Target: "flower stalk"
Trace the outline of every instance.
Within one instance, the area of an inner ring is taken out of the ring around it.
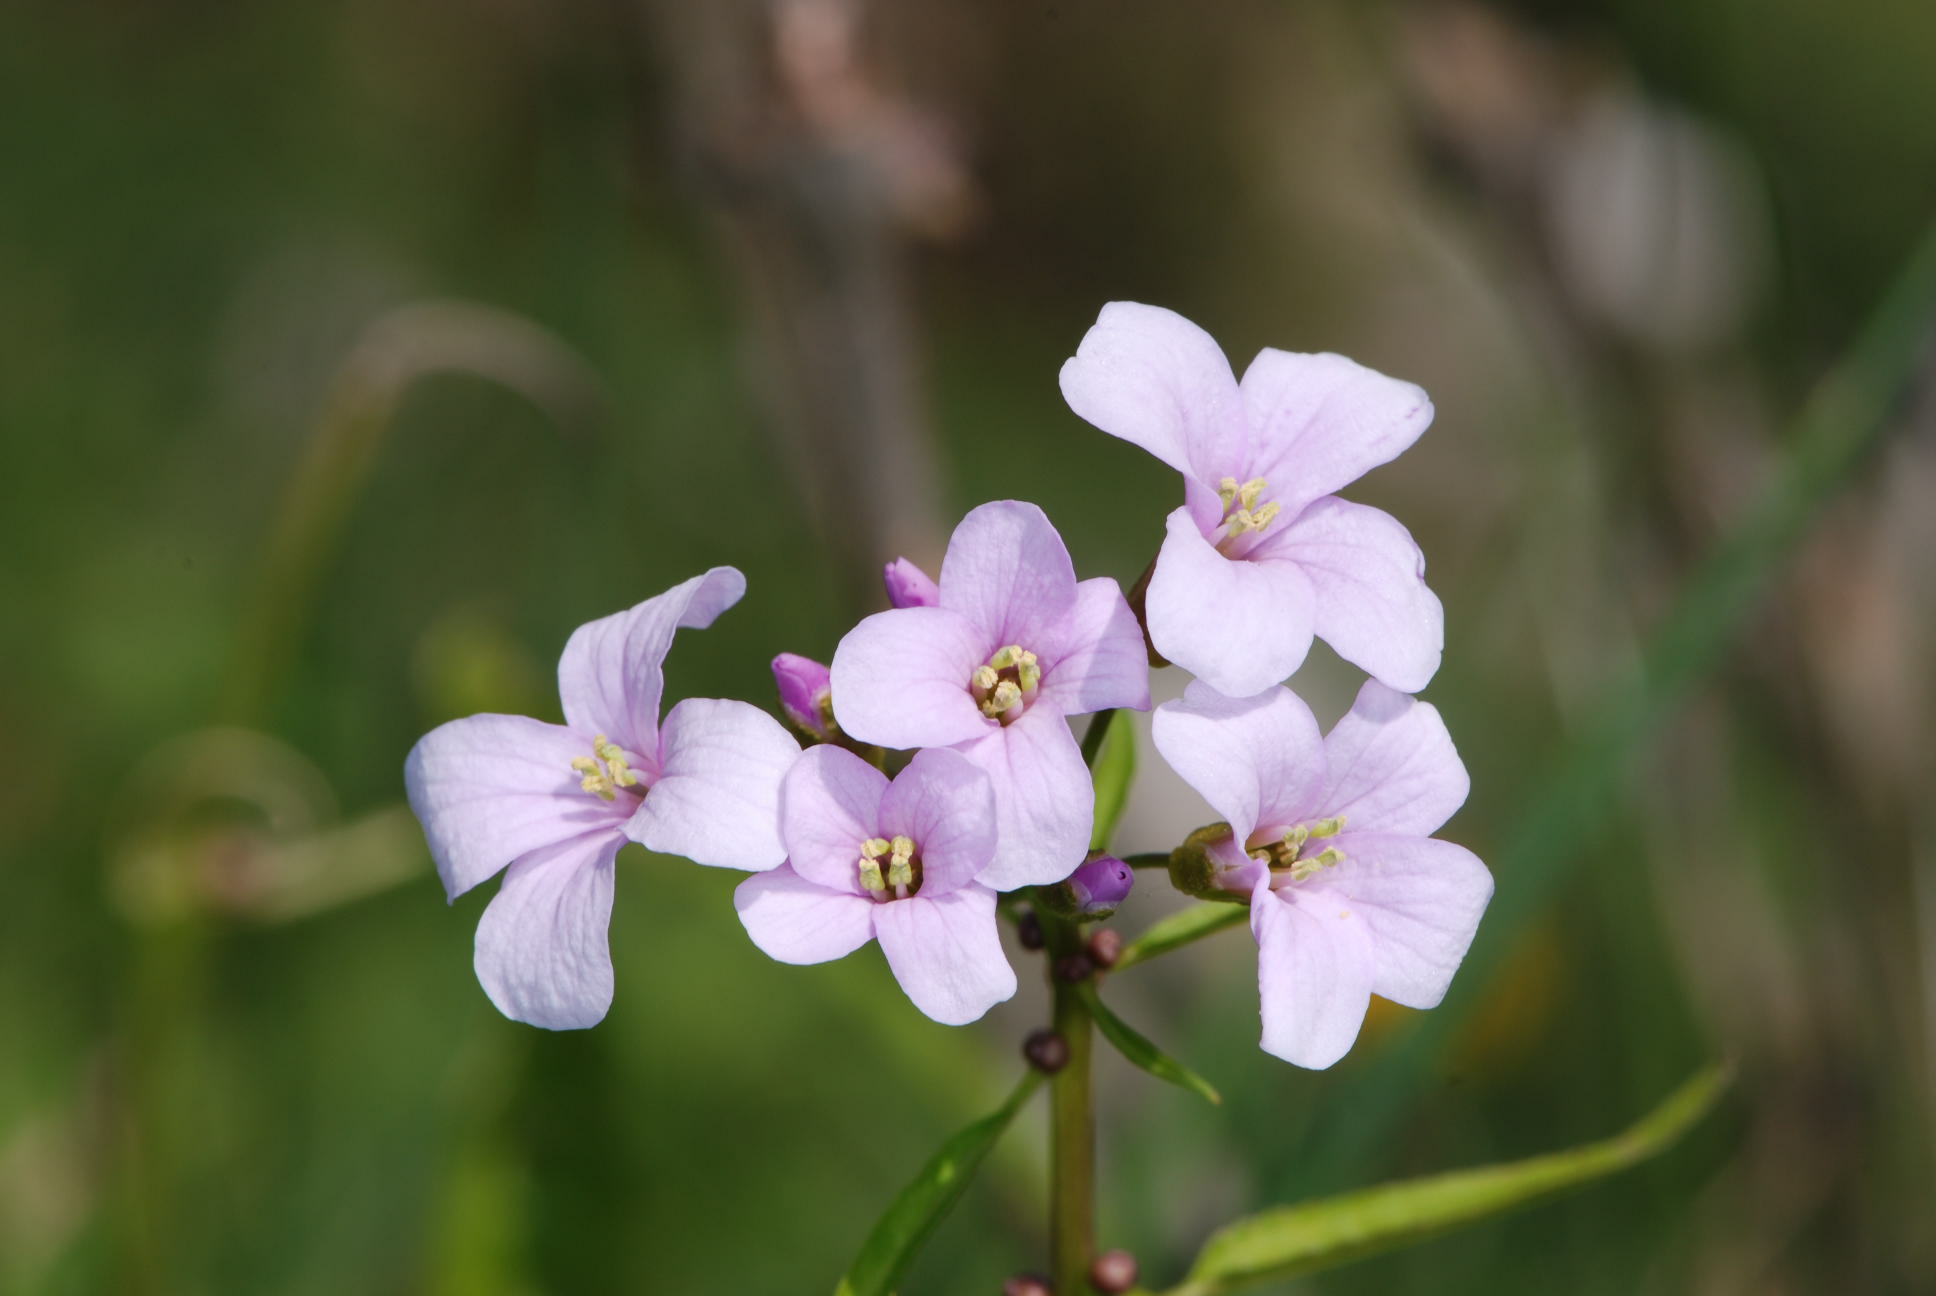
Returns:
[[[1051,1080],[1051,1163],[1050,1230],[1053,1289],[1058,1292],[1085,1292],[1094,1255],[1094,1203],[1095,1137],[1091,1074],[1093,1043],[1092,1017],[1078,982],[1059,979],[1051,972],[1053,999],[1053,1029],[1067,1044],[1067,1061]],[[1066,956],[1082,954],[1084,944],[1078,923],[1043,911],[1041,915],[1051,970]]]

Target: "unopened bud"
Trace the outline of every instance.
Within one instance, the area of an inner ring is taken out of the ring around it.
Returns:
[[[1090,1282],[1097,1292],[1112,1296],[1128,1292],[1136,1285],[1139,1271],[1137,1263],[1133,1256],[1125,1250],[1117,1249],[1102,1253],[1093,1261],[1090,1272]]]
[[[1067,1064],[1069,1057],[1069,1047],[1065,1038],[1052,1030],[1039,1029],[1030,1033],[1024,1041],[1023,1054],[1028,1063],[1046,1074],[1052,1074],[1060,1070]]]
[[[1079,914],[1084,919],[1101,919],[1111,915],[1133,889],[1135,878],[1134,870],[1118,858],[1098,852],[1092,853],[1067,881],[1074,894]]]
[[[1029,950],[1041,950],[1045,944],[1045,936],[1039,918],[1032,910],[1024,910],[1017,919],[1017,936],[1022,946]]]
[[[900,557],[885,565],[883,577],[890,604],[897,608],[938,606],[939,594],[937,583],[919,567],[904,557]]]
[[[1072,983],[1088,979],[1094,973],[1094,963],[1087,954],[1078,952],[1064,955],[1056,959],[1053,966],[1053,974],[1057,980]]]
[[[1093,933],[1088,942],[1088,955],[1096,967],[1103,969],[1113,968],[1120,958],[1124,943],[1122,933],[1115,928],[1105,927]]]
[[[839,734],[832,718],[830,672],[828,667],[811,659],[791,653],[782,653],[773,659],[772,668],[782,708],[788,719],[803,735],[820,742],[833,741]]]
[[[1019,1274],[1006,1279],[1001,1290],[1001,1296],[1054,1296],[1053,1288],[1046,1278],[1037,1274]]]

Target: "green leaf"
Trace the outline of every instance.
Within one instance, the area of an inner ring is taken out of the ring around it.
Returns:
[[[983,1159],[1041,1080],[1041,1073],[1031,1068],[1001,1107],[950,1137],[899,1194],[871,1230],[860,1251],[836,1289],[836,1296],[889,1296],[898,1287],[921,1247],[958,1201]]]
[[[1249,915],[1249,909],[1240,903],[1203,902],[1161,919],[1123,949],[1114,968],[1119,971],[1246,921]]]
[[[1124,1022],[1100,1000],[1092,983],[1084,982],[1079,991],[1102,1036],[1134,1065],[1159,1078],[1194,1092],[1215,1105],[1221,1102],[1220,1093],[1203,1078],[1159,1049],[1150,1041]]]
[[[1414,1243],[1548,1198],[1633,1165],[1666,1149],[1711,1108],[1729,1082],[1728,1068],[1711,1065],[1686,1082],[1653,1111],[1619,1136],[1580,1147],[1524,1160],[1397,1182],[1327,1199],[1268,1210],[1226,1226],[1207,1241],[1188,1277],[1167,1296],[1214,1296],[1262,1283],[1285,1280]]]
[[[1118,710],[1112,712],[1091,763],[1095,794],[1091,850],[1104,850],[1126,806],[1136,766],[1135,739],[1129,712]]]

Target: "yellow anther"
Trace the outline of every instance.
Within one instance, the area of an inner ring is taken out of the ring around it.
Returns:
[[[1283,845],[1294,859],[1310,836],[1310,830],[1302,823],[1284,831]]]
[[[1281,510],[1281,505],[1273,501],[1254,511],[1250,516],[1252,528],[1260,531],[1268,527]]]
[[[906,835],[897,835],[890,841],[891,858],[897,864],[906,862],[911,859],[916,849],[914,841]]]
[[[863,857],[858,862],[860,882],[864,889],[871,893],[880,894],[887,890],[887,884],[883,877],[877,858]]]
[[[599,771],[597,762],[593,758],[587,757],[579,757],[574,759],[569,763],[573,770],[586,775],[597,775]]]
[[[986,701],[982,703],[982,711],[992,717],[999,717],[1022,700],[1022,690],[1014,681],[1002,680],[996,686]]]
[[[1346,859],[1345,853],[1335,847],[1328,847],[1312,858],[1295,861],[1291,869],[1292,881],[1302,881],[1322,870],[1334,867]]]
[[[976,670],[972,678],[973,685],[985,692],[992,691],[1001,680],[996,669],[990,665],[983,665]]]
[[[1313,838],[1322,838],[1336,836],[1344,830],[1346,823],[1344,815],[1338,815],[1318,821],[1310,827],[1309,836]]]
[[[877,860],[889,854],[892,848],[890,842],[883,838],[875,837],[865,840],[862,844],[862,853],[867,859]]]
[[[1265,479],[1253,477],[1236,490],[1235,496],[1240,509],[1246,511],[1253,509],[1257,500],[1267,485]],[[1232,480],[1226,477],[1226,481]]]
[[[892,839],[890,860],[886,880],[889,886],[897,888],[911,888],[915,883],[913,869],[914,841],[903,835],[898,835]]]
[[[1234,476],[1223,476],[1218,485],[1218,494],[1226,513],[1240,493],[1240,488]]]

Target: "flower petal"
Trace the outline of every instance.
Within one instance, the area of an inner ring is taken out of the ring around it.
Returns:
[[[1246,699],[1227,698],[1199,680],[1189,685],[1183,698],[1159,705],[1152,719],[1152,741],[1167,763],[1227,821],[1240,844],[1259,828],[1289,826],[1313,816],[1325,775],[1325,754],[1316,721],[1306,704],[1287,688],[1279,687]]]
[[[1299,565],[1315,593],[1315,632],[1345,659],[1394,689],[1414,693],[1427,685],[1439,666],[1444,636],[1442,604],[1424,582],[1424,558],[1409,532],[1390,515],[1370,507],[1330,497],[1319,499],[1259,545],[1251,557]]]
[[[1000,945],[994,892],[984,885],[971,885],[931,899],[926,894],[873,906],[875,933],[895,977],[918,1009],[937,1022],[956,1026],[979,1019],[995,1003],[1011,998],[1018,985]]]
[[[1038,650],[1046,666],[1041,685],[1042,695],[1066,715],[1074,716],[1117,707],[1146,711],[1149,707],[1149,664],[1141,628],[1115,580],[1104,577],[1079,582],[1074,612]]]
[[[671,708],[660,736],[660,775],[626,827],[626,834],[656,852],[683,856],[703,865],[759,871],[778,866],[786,856],[779,835],[779,792],[781,780],[801,753],[797,743],[771,715],[741,701],[688,698]]]
[[[1073,563],[1060,536],[1041,509],[1032,503],[1004,499],[984,504],[967,513],[950,538],[939,582],[941,607],[964,616],[997,646],[1014,643],[1031,649],[1055,636],[1060,622],[1069,617],[1078,599]]]
[[[1224,463],[1239,451],[1244,439],[1242,398],[1235,378],[1221,349],[1206,331],[1170,310],[1129,302],[1108,303],[1060,374],[1061,391],[1073,411],[1103,431],[1141,447],[1187,476],[1228,471]]]
[[[613,977],[608,938],[614,883],[614,859],[625,839],[616,832],[595,832],[525,855],[509,867],[499,891],[481,916],[475,939],[474,969],[490,1000],[510,1019],[553,1030],[587,1028],[603,1020],[613,997]]]
[[[1425,1010],[1438,1005],[1469,947],[1493,891],[1493,877],[1475,855],[1456,844],[1423,837],[1346,832],[1333,843],[1346,855],[1343,862],[1325,874],[1324,888],[1349,900],[1349,908],[1363,921],[1373,940],[1372,992],[1406,1006]]]
[[[485,714],[445,723],[419,740],[405,760],[405,783],[410,804],[421,824],[449,898],[454,899],[519,857],[606,825],[616,829],[630,812],[630,800],[610,804],[584,791],[570,761],[591,755],[590,740],[563,727],[520,716]]]
[[[1348,831],[1408,834],[1426,838],[1444,824],[1466,799],[1471,783],[1437,708],[1369,679],[1361,688],[1353,706],[1324,739],[1329,781],[1320,801],[1325,815],[1344,815]]]
[[[939,607],[896,609],[866,617],[840,640],[832,664],[832,703],[840,729],[859,741],[894,748],[949,746],[981,736],[997,726],[981,713],[968,690],[972,674],[998,645],[963,616]]]
[[[1345,1055],[1356,1038],[1369,1005],[1373,967],[1372,943],[1365,924],[1344,899],[1311,887],[1285,892],[1271,892],[1267,874],[1254,891],[1251,908],[1252,928],[1259,945],[1259,982],[1262,1022],[1261,1045],[1265,1052],[1310,1069],[1326,1069]]]
[[[1432,421],[1434,408],[1423,388],[1381,374],[1338,354],[1296,354],[1267,348],[1252,361],[1240,383],[1253,445],[1253,475],[1264,477],[1272,488],[1265,493],[1291,515],[1313,500],[1341,489],[1374,467],[1395,458],[1414,443]]]
[[[655,750],[663,683],[662,665],[677,628],[704,628],[745,594],[745,578],[735,568],[718,566],[630,609],[580,626],[570,637],[559,664],[560,693],[567,724],[589,736],[602,733],[636,754],[649,755]]]
[[[905,833],[918,844],[923,866],[922,895],[932,898],[967,885],[991,863],[998,845],[993,786],[987,774],[960,753],[946,749],[928,749],[918,752],[881,797],[877,822],[882,836]]]
[[[939,591],[936,582],[920,567],[905,557],[899,557],[884,566],[883,580],[891,606],[897,608],[939,605]]]
[[[882,799],[888,788],[887,776],[850,751],[822,744],[804,751],[782,781],[780,797],[780,829],[790,868],[814,885],[862,897],[858,871],[861,844],[880,833]]]
[[[1314,593],[1304,571],[1294,564],[1226,558],[1204,539],[1185,508],[1170,513],[1165,537],[1147,593],[1146,608],[1151,641],[1158,652],[1230,697],[1252,696],[1281,682],[1301,665],[1310,647],[1314,622]]]
[[[1051,707],[1036,705],[1015,722],[958,750],[988,775],[993,786],[998,834],[994,862],[980,874],[980,881],[998,891],[1057,882],[1069,876],[1084,860],[1093,823],[1094,787],[1077,742],[1063,717]]]
[[[872,939],[874,902],[850,892],[828,890],[784,867],[747,877],[734,891],[734,904],[742,923],[755,945],[775,960],[791,964],[812,964],[840,959]]]

